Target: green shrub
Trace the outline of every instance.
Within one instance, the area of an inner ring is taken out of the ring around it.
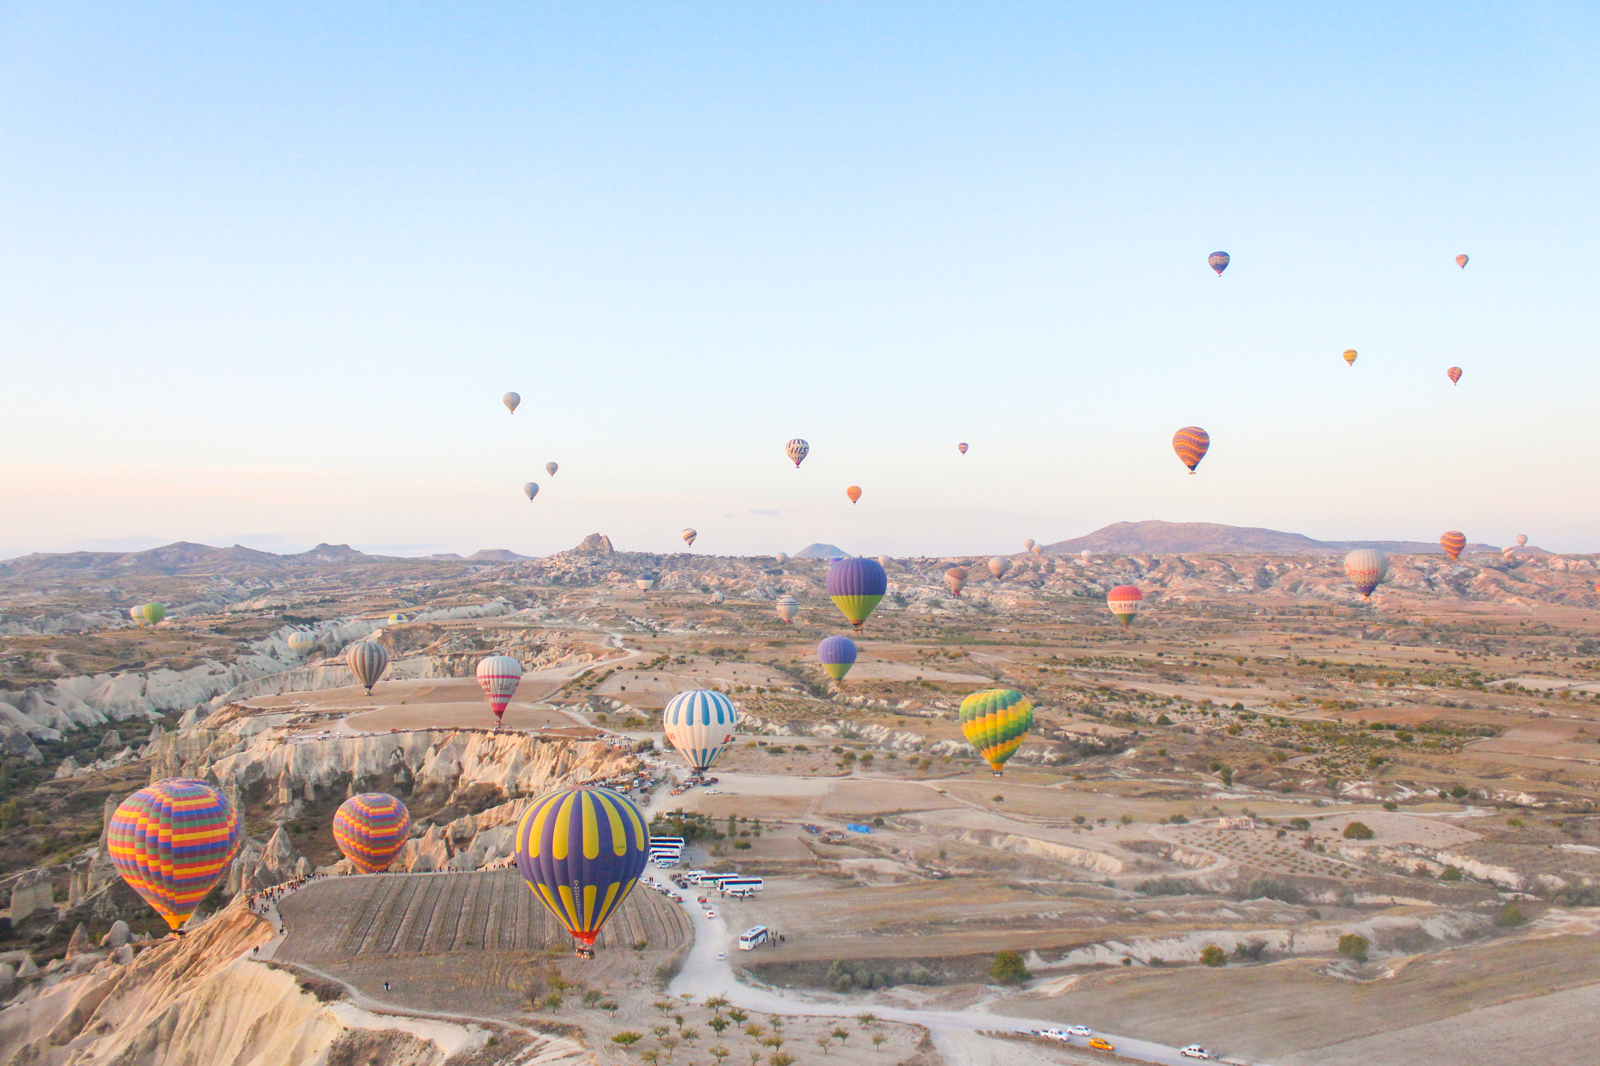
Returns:
[[[1354,933],[1342,935],[1338,943],[1338,951],[1353,958],[1358,962],[1364,963],[1367,961],[1370,942],[1366,937]]]
[[[1223,967],[1227,965],[1228,959],[1226,952],[1217,945],[1212,944],[1205,947],[1200,954],[1200,962],[1206,966],[1215,967]]]
[[[1495,924],[1500,927],[1507,928],[1513,928],[1525,924],[1527,919],[1520,907],[1513,903],[1507,903],[1496,920]]]
[[[1008,950],[997,953],[988,973],[999,983],[1005,985],[1021,984],[1033,976],[1027,969],[1022,956],[1019,952]]]
[[[1375,836],[1374,831],[1363,823],[1358,821],[1352,821],[1346,825],[1342,834],[1344,838],[1356,840],[1370,840]]]

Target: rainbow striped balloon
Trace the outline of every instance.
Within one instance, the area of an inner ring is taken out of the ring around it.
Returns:
[[[975,692],[964,699],[959,709],[959,720],[964,736],[998,774],[1003,765],[1020,747],[1033,724],[1033,708],[1031,702],[1015,690],[1007,688]]]
[[[734,703],[725,695],[717,691],[701,689],[678,693],[666,705],[663,712],[663,729],[665,735],[695,770],[705,771],[731,742],[738,723],[738,715]]]
[[[591,949],[604,923],[623,903],[644,871],[649,852],[649,831],[639,809],[618,793],[602,787],[578,787],[541,796],[524,814],[517,828],[515,847],[517,866],[532,892],[579,943]]]
[[[179,778],[160,781],[129,796],[114,812],[106,837],[111,861],[125,881],[175,930],[180,928],[227,870],[239,846],[240,830],[236,813],[223,795],[199,780]]]
[[[333,819],[332,828],[335,841],[340,850],[361,873],[372,874],[386,870],[408,839],[411,824],[408,809],[398,798],[383,793],[362,793],[347,799],[338,809]]]
[[[1180,460],[1187,466],[1191,474],[1196,473],[1196,467],[1208,452],[1210,441],[1209,434],[1201,427],[1189,426],[1181,429],[1174,434],[1173,447]]]

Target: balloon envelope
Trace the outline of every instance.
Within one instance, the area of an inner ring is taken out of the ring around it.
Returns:
[[[337,810],[332,823],[333,836],[339,849],[357,870],[364,874],[375,874],[387,869],[408,839],[410,826],[409,811],[398,798],[382,793],[364,793],[348,798]]]
[[[775,562],[780,566],[786,564],[789,559],[788,554],[781,552],[777,552],[774,557]]]
[[[827,674],[836,681],[841,682],[858,659],[858,646],[846,636],[831,636],[824,639],[818,646],[817,653],[819,663]]]
[[[1515,537],[1517,546],[1521,547],[1525,547],[1528,541],[1528,536],[1525,534],[1519,534]]]
[[[1352,550],[1345,558],[1344,565],[1347,576],[1363,596],[1370,599],[1371,594],[1383,580],[1387,573],[1387,559],[1383,552],[1368,548]]]
[[[518,825],[514,851],[519,871],[536,897],[581,944],[592,947],[605,921],[617,910],[633,889],[645,867],[649,850],[649,833],[641,813],[630,801],[608,788],[580,787],[547,794],[528,808]]]
[[[165,617],[165,605],[159,602],[149,602],[130,609],[130,617],[140,625],[153,625],[158,623]]]
[[[654,575],[640,575],[635,580],[636,587],[643,591],[648,591],[654,587],[657,579]]]
[[[312,633],[302,630],[296,630],[288,636],[286,642],[290,651],[300,657],[304,657],[315,647],[316,638]]]
[[[725,694],[712,690],[694,690],[676,694],[666,705],[663,714],[663,728],[666,737],[694,769],[702,771],[708,769],[722,751],[732,743],[738,720],[737,708]]]
[[[946,584],[954,596],[959,596],[969,576],[968,571],[962,567],[953,567],[945,570],[944,579]]]
[[[852,485],[847,488],[846,494],[853,504],[858,502],[861,496],[862,492],[859,486]]]
[[[1129,627],[1142,606],[1143,592],[1134,585],[1118,585],[1109,591],[1107,595],[1108,609],[1125,628]]]
[[[1456,255],[1455,261],[1459,268],[1464,268],[1467,264],[1470,258],[1466,253]]]
[[[830,567],[826,583],[829,595],[845,617],[859,632],[863,623],[887,592],[887,574],[875,560],[857,557],[838,560]]]
[[[1439,543],[1447,555],[1454,561],[1459,561],[1459,557],[1466,545],[1466,537],[1460,531],[1448,531],[1441,536]]]
[[[785,447],[786,453],[797,468],[809,453],[809,443],[802,439],[796,438],[788,441]]]
[[[503,655],[492,655],[480,660],[475,670],[476,678],[489,703],[497,721],[501,720],[510,700],[515,694],[523,672],[520,662],[514,658]]]
[[[360,684],[364,686],[369,694],[384,672],[389,662],[389,657],[385,647],[370,641],[361,641],[351,646],[346,653],[346,663]]]
[[[710,597],[710,602],[714,604],[721,604],[725,602],[725,595],[720,591],[714,591]]]
[[[523,485],[523,490],[525,494],[530,501],[535,498],[539,491],[539,487],[536,483],[530,482]]]
[[[988,560],[987,566],[993,576],[997,579],[1001,578],[1012,566],[1010,560],[1002,556],[995,556]]]
[[[697,531],[691,528],[683,529],[681,536],[687,546],[692,546],[697,536]]]
[[[503,402],[510,412],[514,413],[521,402],[521,398],[519,394],[515,392],[507,392],[503,397]]]
[[[960,442],[958,445],[958,450],[960,454],[965,455],[968,451],[970,445],[966,442]]]
[[[1462,376],[1462,368],[1453,366],[1447,370],[1447,375],[1453,384],[1458,384]]]
[[[1191,474],[1195,473],[1197,466],[1208,452],[1210,441],[1209,434],[1201,427],[1189,426],[1181,429],[1174,434],[1173,447],[1176,454],[1189,469]]]
[[[1033,538],[1025,538],[1023,542],[1025,549],[1031,551],[1033,550],[1036,543]]]
[[[1343,357],[1347,364],[1353,366],[1359,354],[1353,349],[1348,349],[1343,352]]]
[[[178,930],[227,871],[240,842],[240,829],[236,813],[222,793],[195,779],[177,778],[158,782],[132,794],[117,807],[106,833],[110,861],[124,880],[162,916],[173,930]]]
[[[959,708],[958,716],[963,734],[996,773],[1022,744],[1033,723],[1033,708],[1031,702],[1014,689],[994,689],[976,692],[965,698]]]
[[[1218,251],[1211,253],[1208,257],[1208,264],[1216,273],[1220,277],[1223,272],[1228,266],[1231,260],[1229,254],[1224,251]]]
[[[559,466],[556,462],[552,461],[546,463],[545,468],[548,475],[553,477],[557,473]]]
[[[783,595],[775,603],[776,612],[785,623],[791,623],[797,615],[799,603],[793,596]]]

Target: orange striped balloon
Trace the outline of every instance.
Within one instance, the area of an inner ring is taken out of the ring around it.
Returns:
[[[1173,437],[1173,448],[1180,460],[1188,467],[1191,474],[1196,473],[1196,467],[1208,452],[1210,441],[1209,434],[1201,427],[1189,426],[1178,430]]]
[[[408,839],[410,826],[409,812],[403,802],[391,795],[380,793],[364,793],[348,798],[336,812],[332,825],[334,839],[340,850],[358,871],[367,874],[379,873],[387,869]]]
[[[1459,557],[1467,542],[1465,537],[1460,531],[1449,531],[1442,535],[1439,542],[1446,554],[1454,561],[1459,561]]]

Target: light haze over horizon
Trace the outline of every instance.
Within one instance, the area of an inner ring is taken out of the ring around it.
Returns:
[[[866,555],[1006,553],[1149,517],[1280,529],[1326,540],[1434,539],[1447,528],[1498,545],[1523,532],[1548,551],[1600,551],[1599,509],[1586,470],[1600,372],[1596,194],[1600,11],[1592,5],[642,5],[249,4],[223,8],[20,2],[0,11],[0,198],[9,282],[1,291],[0,555],[197,541],[292,552],[323,541],[392,554],[562,551],[598,530],[623,550],[682,551],[681,529],[698,529],[697,554],[764,554],[827,541]],[[1193,423],[1211,432],[1211,452],[1191,478],[1170,450],[1173,430]],[[799,471],[782,454],[794,435],[813,446]],[[1234,257],[1220,280],[1205,264],[1215,249]]]

